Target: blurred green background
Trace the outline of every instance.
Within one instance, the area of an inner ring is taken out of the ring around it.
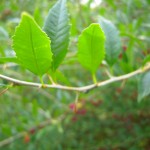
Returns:
[[[79,95],[79,109],[77,113],[72,112],[72,105],[75,99],[76,93],[66,91],[51,89],[40,89],[29,87],[13,87],[0,96],[0,150],[150,150],[150,97],[146,97],[142,102],[137,103],[137,86],[138,76],[125,81],[111,84]],[[59,83],[66,85],[81,86],[87,85],[92,83],[91,74],[82,68],[77,61],[76,57],[78,37],[82,30],[94,22],[98,22],[98,18],[102,16],[112,21],[116,26],[120,33],[122,45],[122,53],[117,62],[112,68],[114,75],[121,75],[132,71],[140,67],[145,56],[150,53],[150,0],[105,0],[101,1],[87,0],[68,0],[67,3],[70,19],[71,29],[69,50],[65,59],[59,69]],[[46,16],[49,10],[57,0],[0,0],[0,57],[11,56],[15,55],[11,47],[11,38],[20,20],[20,16],[23,11],[29,12],[34,17],[38,24],[42,27]],[[18,79],[28,81],[39,82],[39,79],[31,73],[23,68],[13,63],[5,65],[0,64],[0,73]],[[97,73],[97,77],[99,81],[106,79],[105,69],[102,65]],[[7,84],[7,82],[0,79],[0,84]],[[45,82],[48,82],[47,77],[44,77]],[[6,88],[0,88],[1,92]],[[8,138],[13,137],[12,141]],[[16,136],[21,134],[21,137]],[[6,144],[3,143],[5,139]],[[51,124],[49,121],[52,119]]]

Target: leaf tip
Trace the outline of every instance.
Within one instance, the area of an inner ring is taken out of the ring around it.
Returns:
[[[21,15],[22,17],[25,16],[29,16],[29,14],[27,12],[23,11]]]
[[[22,12],[21,16],[22,20],[24,18],[28,18],[33,19],[33,18],[29,13],[24,11],[25,12]]]

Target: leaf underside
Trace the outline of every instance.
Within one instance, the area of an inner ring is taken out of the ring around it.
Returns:
[[[12,46],[16,53],[16,55],[21,64],[26,68],[35,74],[41,76],[45,73],[47,72],[51,65],[52,58],[52,54],[50,46],[50,40],[48,36],[47,36],[45,32],[43,32],[34,20],[29,14],[25,13],[23,13],[22,16],[22,18],[20,23],[16,29],[15,34],[13,37],[13,46]]]
[[[105,44],[106,54],[106,60],[108,64],[112,66],[117,60],[119,55],[121,51],[121,41],[119,35],[119,33],[117,29],[114,25],[113,23],[106,19],[101,17],[99,21],[100,24],[105,34],[106,38]]]
[[[140,101],[145,97],[149,95],[150,95],[150,71],[149,71],[145,73],[141,76],[141,77],[139,81],[138,88],[138,101]]]
[[[59,0],[50,10],[46,19],[45,22],[43,29],[47,34],[50,37],[51,41],[51,47],[53,54],[52,70],[56,70],[60,64],[63,60],[67,52],[69,41],[69,34],[70,28],[68,14],[66,4],[66,0]]]
[[[78,59],[82,66],[89,70],[92,74],[96,74],[95,73],[103,59],[104,59],[105,53],[104,42],[105,44],[105,37],[104,33],[100,27],[100,25],[95,23],[93,24],[91,24],[88,28],[84,29],[80,36],[79,35],[78,48]]]

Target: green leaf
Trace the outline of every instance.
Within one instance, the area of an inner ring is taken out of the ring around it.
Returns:
[[[121,41],[119,35],[119,33],[117,29],[112,22],[101,17],[99,20],[99,22],[105,34],[106,38],[105,44],[106,54],[106,59],[107,63],[111,66],[118,60],[118,57],[121,51]]]
[[[138,88],[138,101],[140,102],[142,99],[150,94],[150,71],[149,71],[145,73],[141,76],[141,77],[139,81]]]
[[[47,36],[45,32],[43,32],[34,20],[29,14],[23,12],[21,21],[20,23],[16,29],[15,34],[13,37],[13,47],[16,53],[17,58],[23,66],[35,74],[41,76],[48,71],[51,65],[52,58],[52,54],[50,46],[50,40]]]
[[[18,65],[19,62],[17,58],[18,57],[0,57],[0,64],[9,63],[10,62],[17,63]]]
[[[36,8],[33,15],[34,19],[40,27],[41,26],[43,25],[43,19],[42,15],[40,11],[40,8]]]
[[[78,48],[78,59],[82,66],[89,70],[92,74],[95,74],[100,64],[104,58],[105,54],[105,50],[104,45],[105,41],[105,37],[104,33],[100,27],[100,25],[95,23],[93,24],[91,24],[88,28],[84,29],[79,37]]]
[[[150,55],[149,55],[145,57],[142,63],[143,66],[147,64],[146,63],[150,62]]]
[[[56,73],[56,78],[59,80],[57,81],[63,84],[71,86],[69,85],[71,85],[68,79],[61,71],[57,70]]]
[[[54,72],[51,70],[49,70],[49,73],[55,83],[59,83],[59,82],[63,84],[70,85],[70,83],[66,76],[61,72],[62,71],[57,70]]]
[[[68,47],[69,41],[69,32],[70,28],[68,14],[66,6],[66,0],[59,0],[52,8],[49,12],[49,13],[45,21],[44,27],[43,28],[44,30],[50,38],[52,43],[51,42],[52,53],[53,51],[53,56],[52,69],[53,71],[57,69],[60,64],[63,60],[66,55]]]

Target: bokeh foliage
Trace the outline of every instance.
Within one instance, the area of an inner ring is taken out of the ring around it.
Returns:
[[[20,87],[10,88],[7,92],[0,96],[0,141],[36,126],[47,119],[56,118],[68,112],[62,122],[55,122],[39,130],[33,134],[29,133],[30,141],[26,143],[24,137],[19,139],[4,147],[0,147],[3,150],[29,149],[30,150],[39,149],[78,150],[86,149],[91,150],[119,149],[134,150],[148,150],[150,146],[150,119],[150,105],[149,96],[139,103],[137,101],[137,81],[139,77],[126,81],[109,85],[92,91],[88,93],[82,94],[79,97],[81,105],[79,114],[75,114],[69,109],[69,104],[74,102],[75,97],[75,93],[58,90],[46,89],[38,89],[27,87]],[[92,83],[91,75],[78,64],[76,54],[78,37],[82,30],[91,24],[97,22],[100,16],[112,21],[118,29],[121,37],[122,52],[114,66],[109,70],[115,75],[125,74],[140,67],[145,56],[150,53],[150,13],[150,0],[104,0],[98,7],[91,8],[93,1],[91,0],[86,4],[81,4],[79,0],[68,0],[68,4],[71,22],[71,35],[69,48],[69,52],[59,69],[58,78],[60,83],[69,85],[80,86],[86,85]],[[15,29],[19,22],[21,13],[25,11],[33,15],[38,24],[42,27],[45,18],[49,10],[57,0],[8,0],[10,1],[0,0],[0,56],[14,56],[11,46],[11,38],[14,33]],[[13,64],[9,64],[8,66],[0,65],[0,73],[19,79],[30,81],[40,82],[38,78],[23,68]],[[98,81],[106,79],[106,75],[103,68],[97,72]],[[0,80],[0,83],[7,84],[7,82]],[[44,81],[49,82],[45,75]],[[6,89],[3,86],[0,90]]]

